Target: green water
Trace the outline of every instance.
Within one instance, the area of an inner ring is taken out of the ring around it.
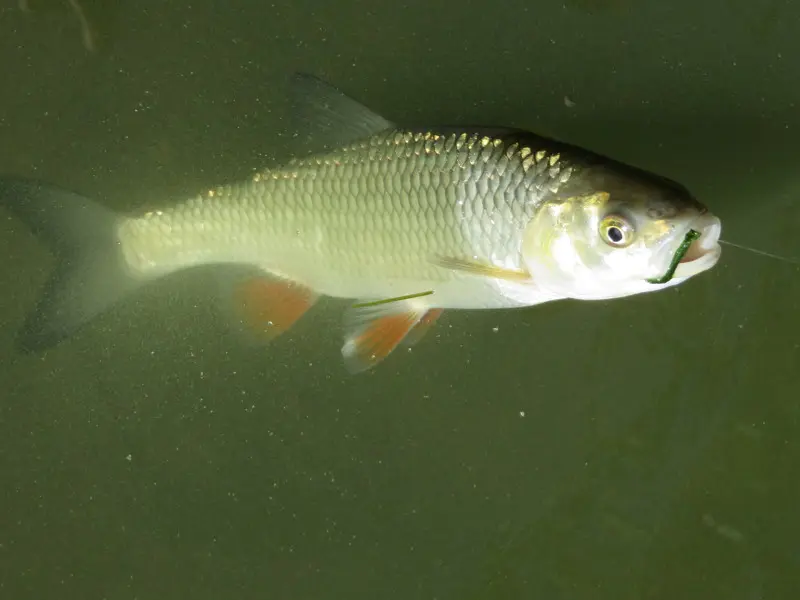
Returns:
[[[570,599],[794,599],[800,592],[800,267],[727,247],[717,268],[672,291],[601,303],[559,303],[516,312],[448,313],[411,355],[397,355],[366,376],[349,377],[340,363],[340,307],[325,304],[267,350],[245,347],[229,335],[202,280],[184,276],[133,297],[62,345],[42,355],[18,356],[12,341],[53,266],[47,250],[5,213],[0,223],[0,599],[366,599],[397,600]],[[504,124],[532,129],[674,177],[694,191],[723,220],[723,239],[800,258],[800,76],[800,8],[786,1],[564,1],[259,2],[252,0],[120,3],[84,0],[102,48],[89,54],[66,2],[39,0],[26,15],[12,1],[0,10],[0,172],[35,176],[82,192],[120,210],[133,210],[240,176],[283,155],[286,75],[300,68],[326,78],[391,119],[416,122]]]

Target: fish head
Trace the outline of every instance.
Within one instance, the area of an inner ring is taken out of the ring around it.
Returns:
[[[543,201],[525,230],[521,249],[523,260],[536,285],[558,297],[590,300],[615,298],[653,291],[676,285],[713,267],[719,259],[722,250],[718,242],[721,231],[721,221],[679,184],[626,167],[593,166],[580,171],[573,180]],[[692,229],[700,234],[686,250],[671,279],[662,284],[647,281],[664,277]]]

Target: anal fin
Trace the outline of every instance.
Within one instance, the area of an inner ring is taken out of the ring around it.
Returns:
[[[317,302],[318,295],[306,286],[285,280],[277,279],[265,274],[241,273],[237,278],[228,281],[224,293],[229,306],[234,328],[253,342],[260,343],[268,343],[288,330]]]

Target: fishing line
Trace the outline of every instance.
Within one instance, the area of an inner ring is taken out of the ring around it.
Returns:
[[[800,260],[794,258],[781,256],[753,248],[721,239],[717,241],[722,244],[728,245],[734,247],[760,255],[783,261],[791,264],[800,265]]]

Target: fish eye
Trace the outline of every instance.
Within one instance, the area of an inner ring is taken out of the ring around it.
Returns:
[[[601,221],[599,227],[599,233],[604,242],[611,246],[621,248],[630,245],[633,241],[635,232],[633,227],[628,220],[617,214],[612,214],[604,217]]]

